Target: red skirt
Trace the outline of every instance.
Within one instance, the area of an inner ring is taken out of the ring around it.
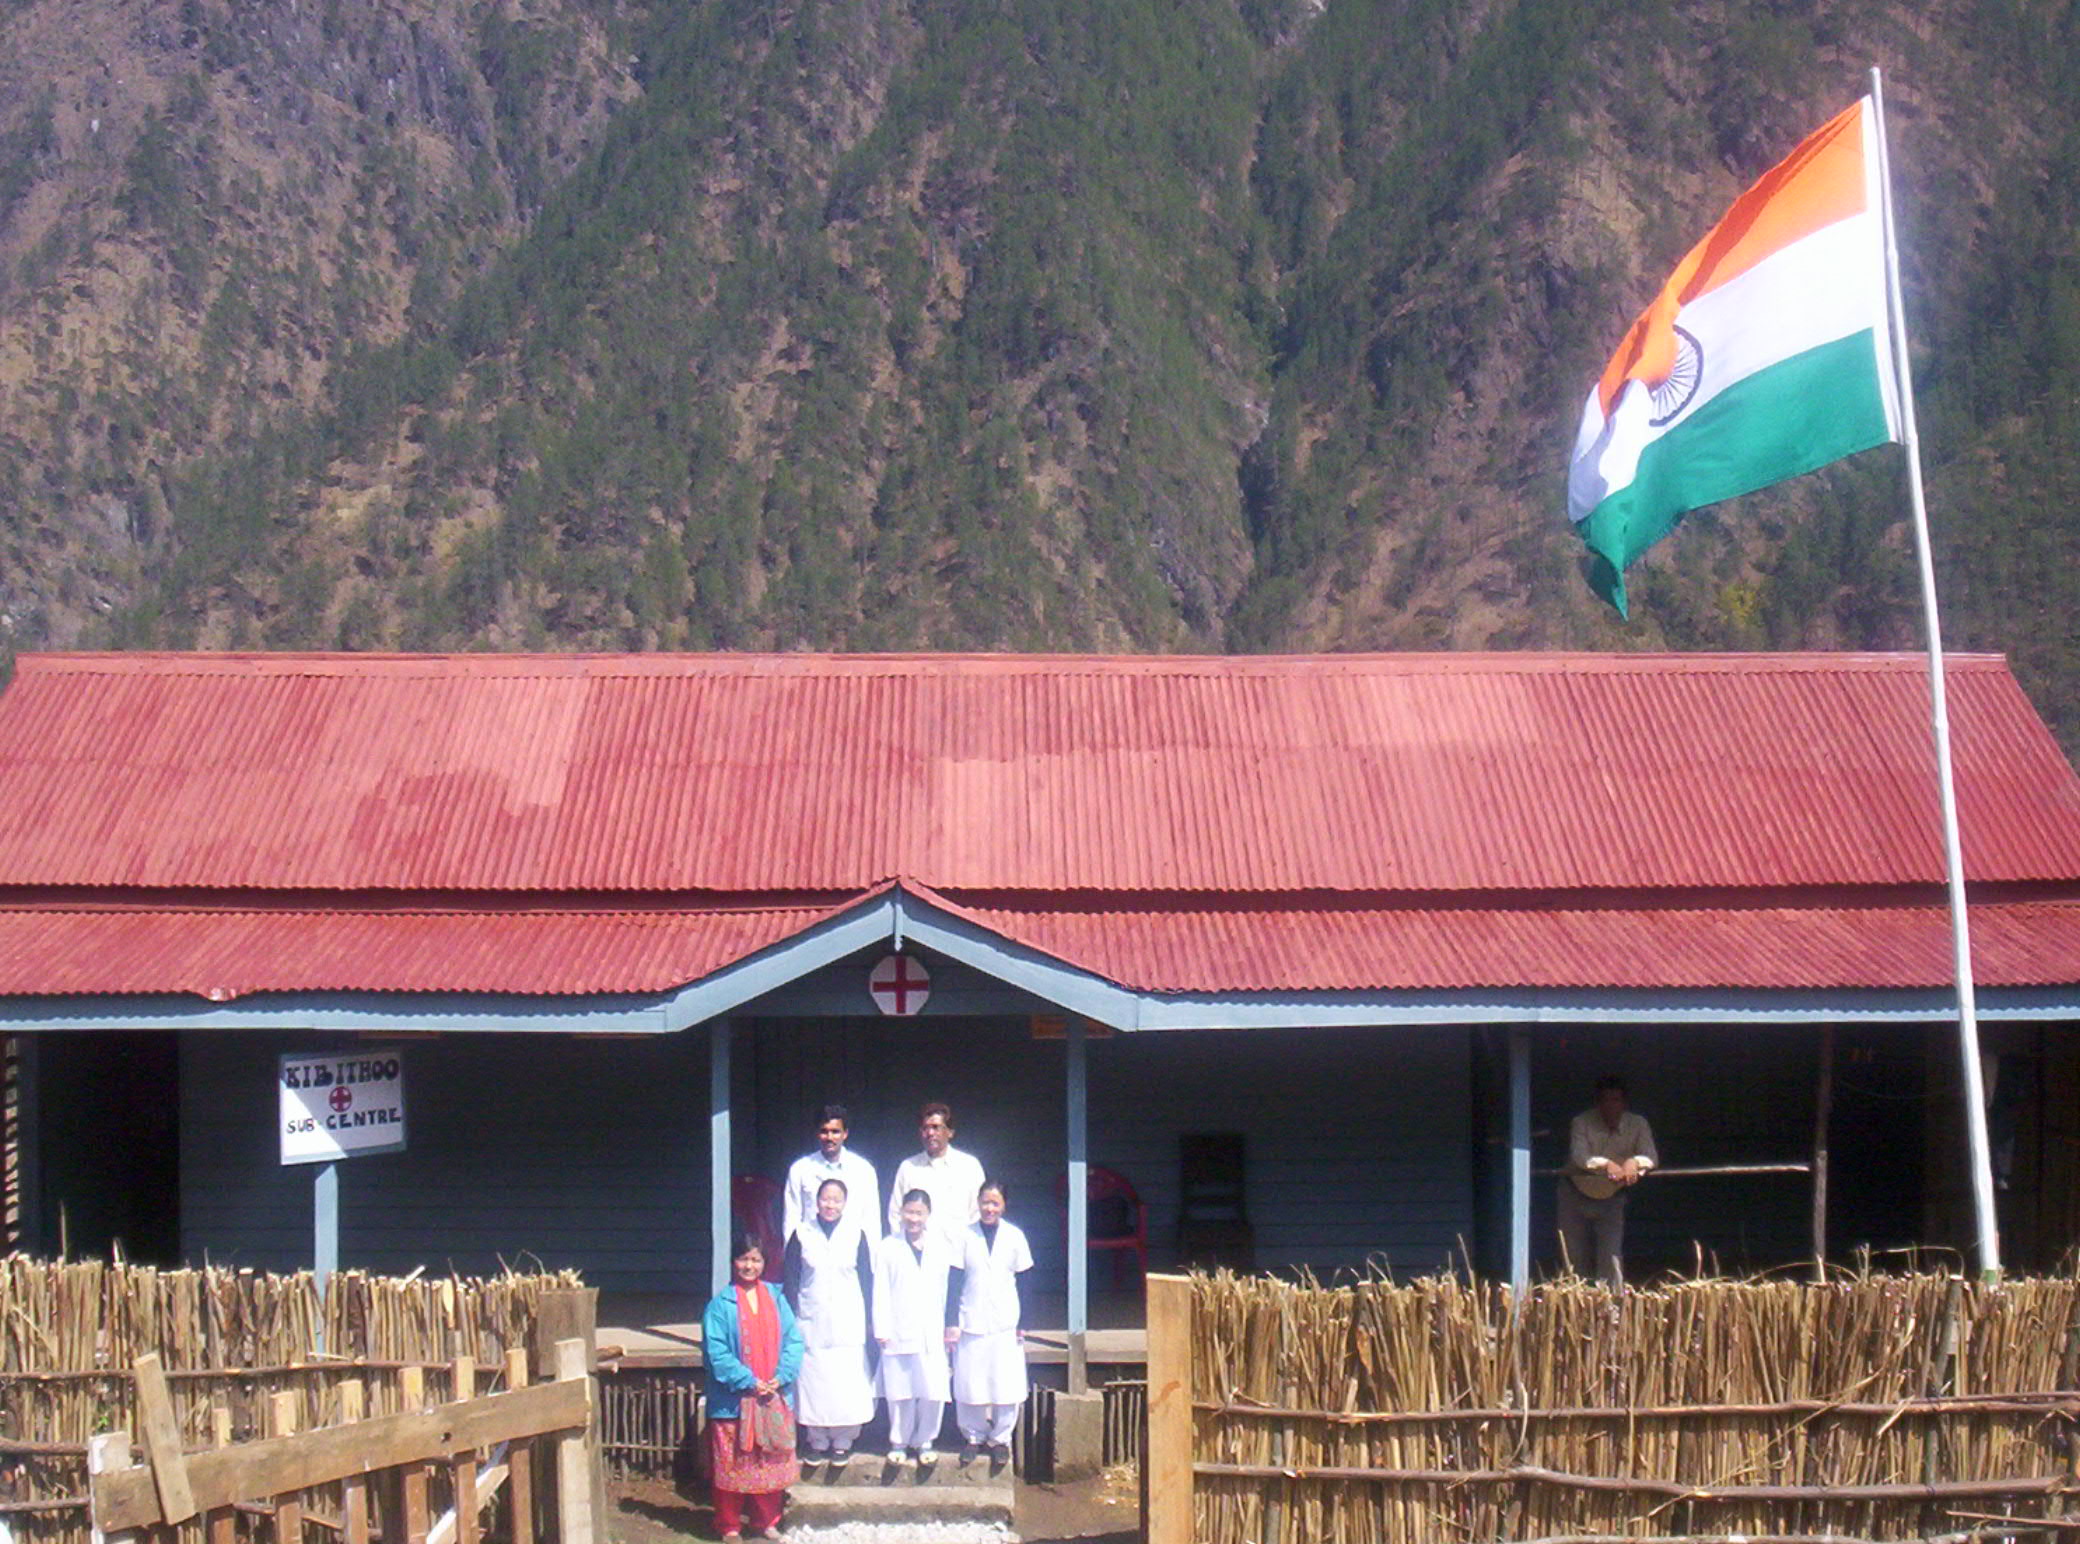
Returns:
[[[781,1492],[798,1481],[800,1472],[798,1456],[791,1445],[782,1449],[739,1450],[739,1420],[709,1420],[708,1445],[712,1488],[748,1495],[760,1495]]]

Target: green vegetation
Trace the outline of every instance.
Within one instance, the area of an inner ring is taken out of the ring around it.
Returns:
[[[1893,451],[1695,517],[1640,572],[1630,627],[1598,609],[1559,511],[1562,467],[1581,395],[1626,320],[1730,195],[1862,85],[1844,58],[1894,60],[1904,81],[1896,137],[1932,499],[1955,641],[2012,651],[2037,701],[2080,736],[2080,569],[2071,557],[2080,474],[2080,133],[2065,106],[2080,36],[2075,0],[1972,0],[1955,39],[1873,0],[1730,8],[1710,0],[1496,0],[708,0],[685,6],[481,5],[424,77],[451,159],[368,106],[331,170],[260,179],[226,151],[219,77],[268,65],[210,0],[183,0],[200,68],[121,150],[114,201],[126,235],[162,257],[166,293],[138,297],[132,337],[191,328],[197,365],[78,380],[36,470],[60,502],[116,495],[148,538],[109,639],[434,647],[1901,647],[1918,637]],[[0,225],[52,159],[49,104],[0,135]],[[327,0],[314,25],[349,58],[377,53],[353,0]],[[46,287],[82,259],[79,235],[23,254],[24,289]],[[629,99],[571,129],[608,88],[580,59],[629,60]],[[33,474],[0,431],[0,499]],[[37,346],[58,371],[63,330]]]

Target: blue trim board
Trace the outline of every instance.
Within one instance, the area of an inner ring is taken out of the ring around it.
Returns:
[[[1123,1031],[1305,1027],[1406,1027],[1490,1024],[1913,1023],[1954,1021],[1956,998],[1949,988],[1853,991],[1519,991],[1172,994],[1136,992],[1003,937],[899,889],[889,891],[669,994],[572,997],[358,992],[268,993],[219,1004],[184,995],[0,997],[0,1031],[154,1029],[273,1029],[410,1032],[672,1033],[739,1011],[748,1016],[829,1016],[841,1000],[804,979],[862,950],[898,938],[989,975],[1010,990],[991,1011],[1047,1006]],[[1980,988],[1977,1007],[1983,1020],[2080,1020],[2080,982],[2044,988]]]

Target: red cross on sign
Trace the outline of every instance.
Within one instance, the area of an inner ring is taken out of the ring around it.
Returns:
[[[897,1016],[913,1016],[921,1010],[930,994],[930,978],[925,969],[916,961],[900,954],[889,954],[874,966],[869,979],[870,994],[881,1013]]]
[[[344,1085],[334,1086],[328,1097],[329,1106],[335,1111],[344,1112],[351,1106],[353,1099],[351,1089]]]

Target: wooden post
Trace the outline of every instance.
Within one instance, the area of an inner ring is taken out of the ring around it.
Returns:
[[[509,1448],[508,1461],[512,1544],[534,1544],[534,1507],[532,1473],[532,1442],[515,1440]],[[513,1347],[506,1354],[507,1387],[512,1390],[525,1387],[529,1380],[529,1359],[525,1348]]]
[[[402,1503],[400,1509],[404,1544],[424,1544],[430,1527],[427,1471],[421,1463],[405,1466],[400,1483]],[[401,1409],[406,1412],[416,1412],[425,1409],[424,1369],[417,1366],[406,1366],[400,1373]]]
[[[1812,1164],[1812,1236],[1815,1283],[1825,1283],[1827,1262],[1829,1128],[1831,1119],[1832,1089],[1835,1055],[1835,1028],[1831,1022],[1821,1026],[1816,1083],[1815,1127]]]
[[[565,1339],[580,1339],[587,1348],[587,1372],[596,1370],[596,1340],[597,1288],[545,1290],[537,1296],[533,1341],[533,1368],[536,1379],[555,1379],[557,1347]]]
[[[1088,1393],[1088,1362],[1087,1347],[1089,1286],[1087,1046],[1083,1019],[1071,1014],[1066,1025],[1066,1142],[1067,1158],[1066,1199],[1067,1271],[1067,1384],[1070,1395]]]
[[[1192,1544],[1194,1537],[1193,1476],[1192,1286],[1187,1278],[1153,1274],[1147,1278],[1147,1419],[1142,1471],[1146,1544]]]
[[[292,1493],[276,1499],[273,1511],[274,1544],[301,1544],[303,1532],[303,1511],[300,1493]],[[301,1396],[292,1390],[275,1393],[269,1400],[269,1435],[274,1438],[295,1435],[300,1423]]]
[[[1508,1032],[1510,1161],[1510,1272],[1514,1303],[1520,1307],[1529,1284],[1531,1264],[1531,1040],[1528,1026],[1511,1026]]]
[[[733,1225],[732,1206],[733,1151],[731,1117],[731,1050],[732,1022],[727,1016],[715,1019],[710,1026],[711,1121],[710,1126],[710,1182],[711,1290],[719,1291],[731,1278],[730,1244]]]
[[[93,1437],[88,1443],[87,1464],[89,1475],[90,1500],[95,1476],[117,1472],[135,1467],[131,1454],[131,1441],[128,1431],[114,1431]],[[138,1544],[140,1533],[134,1530],[103,1532],[95,1509],[89,1505],[92,1544]]]
[[[194,1516],[197,1510],[191,1493],[181,1438],[161,1361],[156,1353],[148,1353],[137,1358],[133,1368],[141,1433],[146,1456],[151,1465],[163,1515],[168,1524],[179,1524]]]
[[[595,1507],[604,1500],[595,1496],[593,1483],[596,1470],[593,1453],[598,1431],[597,1396],[587,1372],[587,1346],[582,1340],[567,1339],[556,1346],[556,1376],[558,1380],[585,1379],[588,1387],[588,1415],[585,1429],[566,1433],[557,1439],[556,1456],[560,1544],[605,1544],[595,1530]]]
[[[370,1544],[370,1530],[366,1476],[347,1476],[342,1483],[344,1544]],[[341,1425],[350,1426],[362,1421],[366,1414],[365,1386],[360,1379],[348,1379],[339,1386]]]
[[[478,1533],[478,1499],[476,1455],[472,1452],[457,1455],[450,1463],[455,1516],[454,1544],[476,1544]],[[473,1357],[462,1353],[453,1359],[451,1402],[458,1403],[475,1397],[475,1365]]]
[[[208,1517],[208,1544],[237,1544],[237,1515],[234,1508],[226,1506],[213,1510]],[[221,1396],[212,1402],[209,1413],[212,1448],[221,1449],[232,1445],[232,1416],[228,1405]]]

